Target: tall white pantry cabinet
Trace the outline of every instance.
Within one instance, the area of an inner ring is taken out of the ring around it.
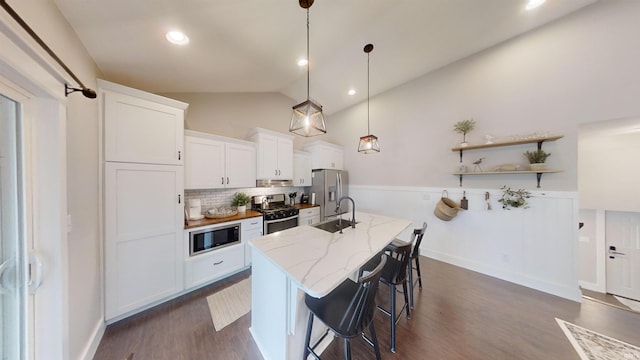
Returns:
[[[109,321],[139,311],[183,290],[183,262],[184,196],[183,192],[184,172],[184,117],[188,104],[105,81],[99,80],[100,111],[103,131],[104,179],[103,193],[104,213],[105,295],[105,319]]]

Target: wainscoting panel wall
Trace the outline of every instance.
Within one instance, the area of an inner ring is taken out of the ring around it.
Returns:
[[[356,201],[356,210],[372,212],[409,219],[413,222],[413,227],[420,227],[423,221],[428,221],[428,227],[421,246],[421,254],[433,258],[528,287],[576,301],[581,301],[578,279],[577,253],[578,245],[578,215],[577,192],[543,191],[531,191],[532,197],[527,200],[530,207],[504,210],[499,200],[502,194],[501,189],[465,189],[469,205],[468,210],[462,210],[450,221],[442,221],[432,213],[444,190],[448,191],[449,198],[459,203],[463,193],[463,188],[384,187],[351,185],[348,192]],[[408,229],[399,237],[408,240],[412,229]],[[489,193],[491,210],[487,210],[485,192]]]

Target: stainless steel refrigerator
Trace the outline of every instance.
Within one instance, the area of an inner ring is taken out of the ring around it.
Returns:
[[[342,196],[347,196],[348,176],[346,171],[325,169],[314,169],[312,175],[312,179],[311,194],[315,193],[315,203],[320,205],[320,209],[321,221],[327,220],[327,218],[348,212],[350,207],[350,202],[344,200],[341,205],[341,211],[336,212],[336,203]]]

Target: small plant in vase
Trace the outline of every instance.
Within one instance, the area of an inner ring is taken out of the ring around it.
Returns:
[[[454,124],[453,130],[457,133],[462,134],[463,136],[463,141],[460,145],[463,147],[468,145],[468,144],[466,140],[466,134],[470,132],[475,129],[475,124],[476,126],[475,120],[471,119],[467,119],[469,120],[462,120]]]
[[[231,206],[236,207],[238,212],[242,213],[246,212],[246,206],[250,201],[250,197],[246,194],[241,192],[237,192],[234,196],[231,202]]]
[[[546,168],[545,160],[552,154],[544,152],[542,149],[539,149],[535,151],[526,151],[524,154],[527,158],[530,164],[530,169],[533,171],[540,171]]]

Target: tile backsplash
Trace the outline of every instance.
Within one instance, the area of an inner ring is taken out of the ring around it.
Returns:
[[[250,196],[280,194],[285,194],[285,199],[288,200],[288,194],[294,192],[298,193],[295,202],[299,204],[301,194],[306,193],[310,193],[310,187],[265,187],[263,188],[252,188],[230,189],[209,189],[185,190],[184,195],[186,200],[193,199],[200,199],[202,206],[202,213],[214,207],[229,206],[236,192],[243,192]]]

